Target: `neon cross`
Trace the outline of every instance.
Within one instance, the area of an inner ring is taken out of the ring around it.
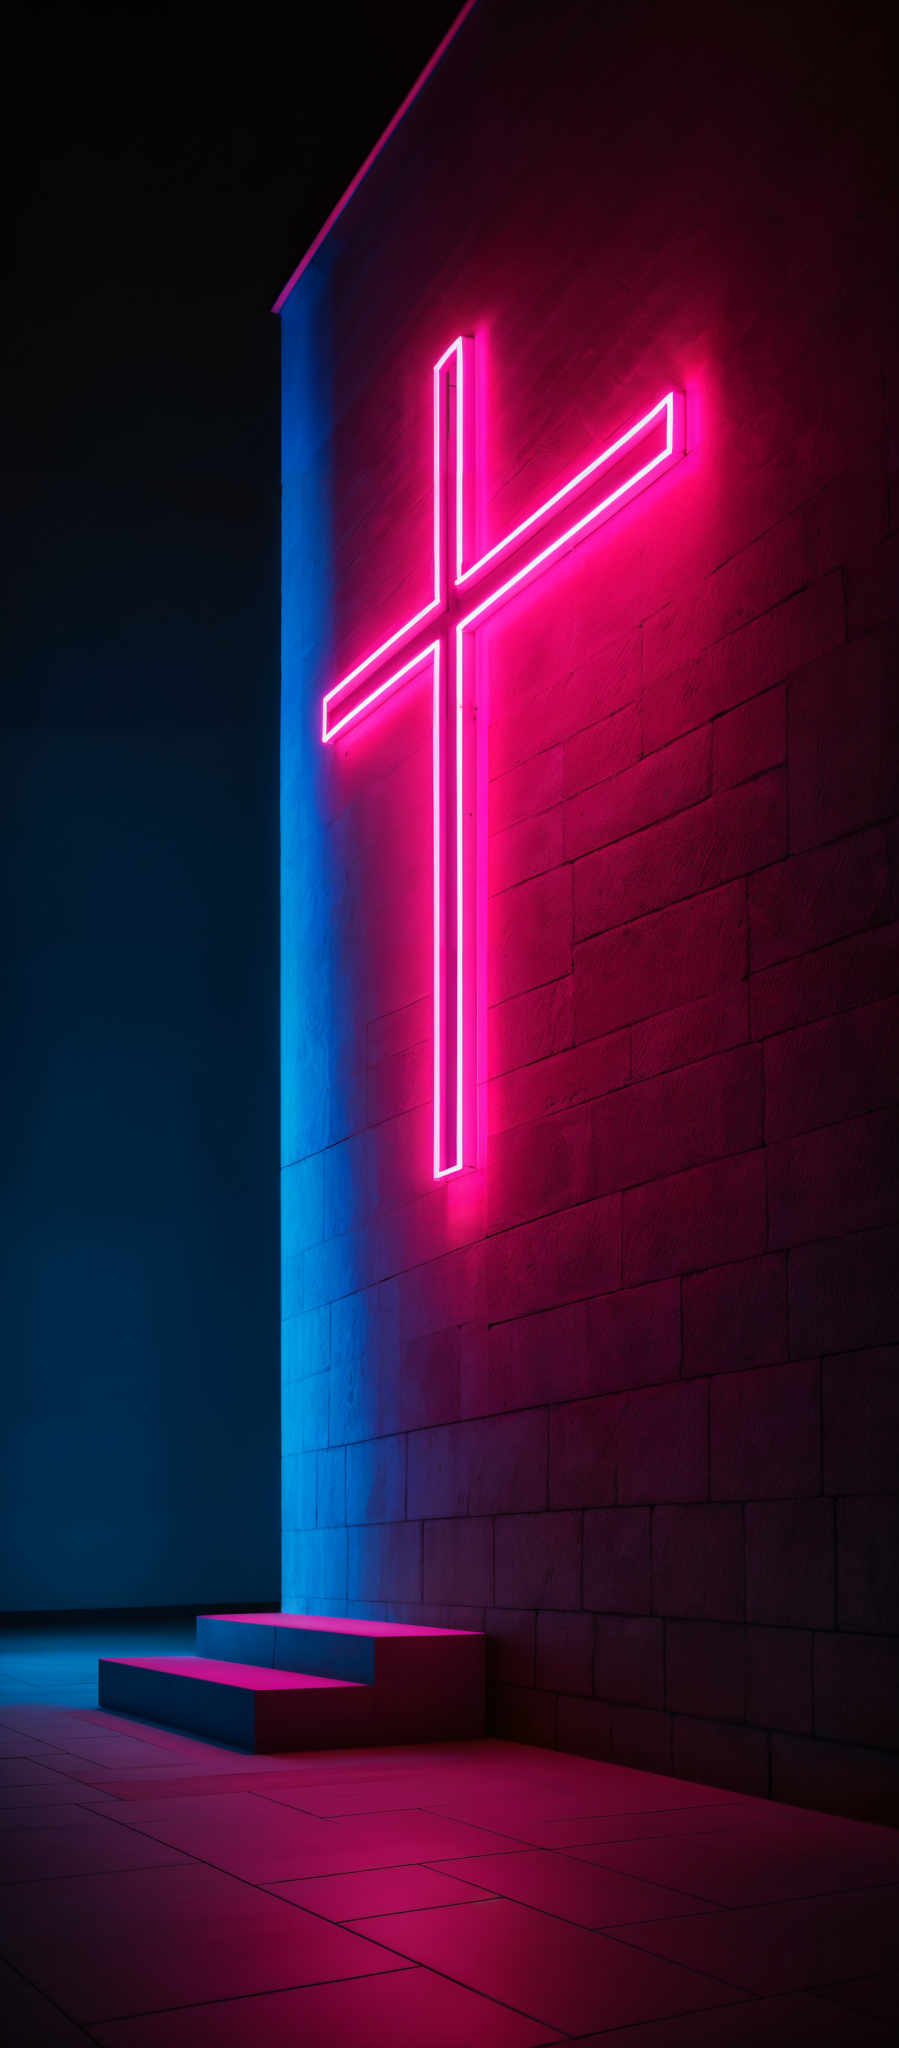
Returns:
[[[486,780],[477,763],[484,739],[477,727],[476,629],[535,577],[675,463],[686,452],[683,396],[673,389],[508,534],[475,556],[473,397],[474,345],[471,337],[457,337],[433,368],[433,593],[425,605],[345,675],[323,696],[322,741],[332,742],[404,683],[430,669],[433,693],[434,902],[434,1176],[439,1180],[477,1163],[479,920],[478,860],[486,835],[478,827],[478,795]],[[547,537],[537,552],[531,552],[538,533]]]

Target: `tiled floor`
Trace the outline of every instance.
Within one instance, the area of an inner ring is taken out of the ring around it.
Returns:
[[[17,1699],[0,1707],[0,2036],[9,2045],[93,2042],[109,2048],[447,2048],[531,2048],[566,2039],[639,2048],[865,2047],[894,2040],[899,2007],[893,1958],[899,1950],[899,1836],[889,1831],[771,1805],[653,1775],[497,1741],[257,1759],[81,1706]]]

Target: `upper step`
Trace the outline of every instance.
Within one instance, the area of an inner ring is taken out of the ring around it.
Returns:
[[[392,1688],[414,1687],[419,1696],[471,1694],[472,1688],[483,1698],[485,1637],[480,1633],[373,1620],[360,1620],[307,1614],[253,1613],[198,1616],[196,1640],[200,1655],[332,1677]]]
[[[374,1696],[368,1687],[341,1679],[278,1671],[269,1666],[255,1667],[245,1663],[195,1657],[119,1657],[99,1660],[99,1697],[100,1705],[187,1729],[254,1751],[341,1746],[372,1741]]]

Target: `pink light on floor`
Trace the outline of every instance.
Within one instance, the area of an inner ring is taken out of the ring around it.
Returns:
[[[477,813],[483,805],[483,735],[478,736],[477,627],[685,454],[685,412],[682,394],[672,389],[497,543],[478,554],[474,543],[474,490],[477,458],[474,446],[474,346],[470,337],[457,337],[433,368],[433,593],[426,603],[347,673],[323,696],[322,739],[328,744],[383,702],[394,689],[430,667],[433,693],[434,1060],[434,1177],[441,1180],[479,1162],[477,1103],[480,971],[484,891],[477,867],[485,852],[486,833]],[[536,534],[547,535],[544,546],[530,553]],[[395,667],[392,661],[403,651],[408,657]]]

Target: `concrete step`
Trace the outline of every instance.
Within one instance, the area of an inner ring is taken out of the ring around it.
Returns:
[[[272,1614],[198,1616],[196,1658],[107,1658],[100,1661],[100,1705],[213,1737],[248,1750],[277,1751],[470,1738],[483,1734],[485,1697],[485,1638],[479,1633],[319,1616]]]
[[[375,1701],[371,1687],[339,1679],[275,1671],[271,1668],[202,1657],[124,1657],[99,1660],[99,1705],[220,1740],[256,1752],[363,1744],[376,1738],[370,1732]]]
[[[485,1639],[481,1633],[382,1621],[284,1613],[207,1614],[197,1617],[196,1638],[198,1654],[379,1685],[414,1686],[483,1707]]]

